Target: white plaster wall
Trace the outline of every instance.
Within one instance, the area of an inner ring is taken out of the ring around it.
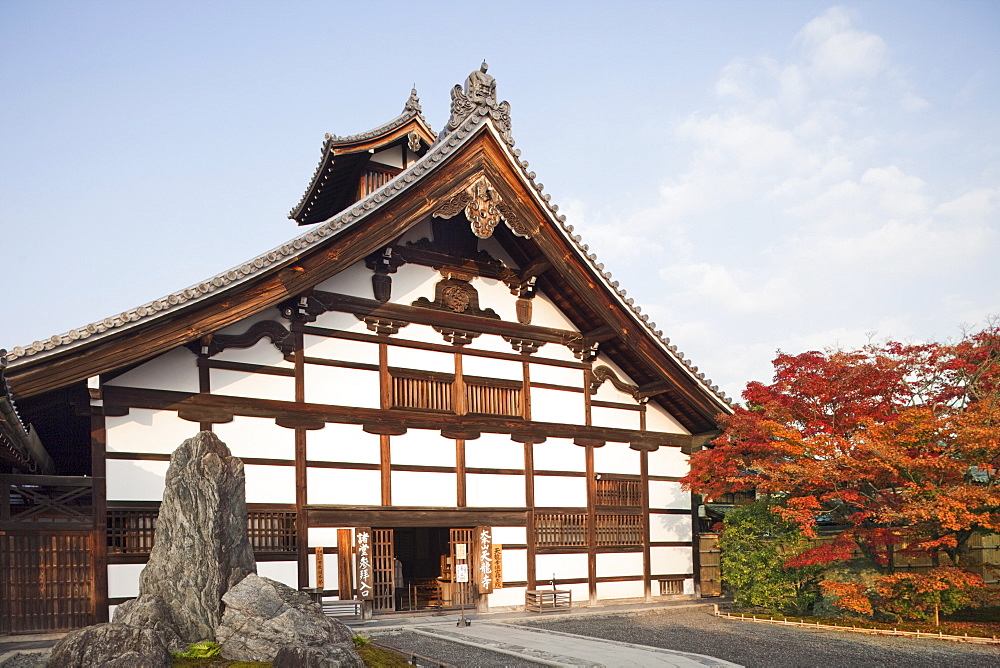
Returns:
[[[294,460],[294,430],[279,427],[272,418],[235,416],[232,422],[214,425],[213,430],[228,446],[233,455],[243,458],[262,458]]]
[[[591,411],[592,423],[596,426],[636,430],[640,428],[641,424],[640,419],[640,412],[634,411],[592,406]]]
[[[650,538],[652,542],[669,542],[690,541],[692,537],[692,520],[689,514],[681,515],[650,513]]]
[[[480,309],[492,308],[503,320],[517,322],[515,303],[517,299],[503,282],[494,279],[480,278],[473,281],[473,285],[479,293]]]
[[[651,399],[647,405],[646,410],[646,430],[670,433],[688,434],[689,432],[667,411],[663,407],[656,403],[655,399]]]
[[[545,383],[579,388],[583,388],[584,380],[584,370],[544,364],[533,363],[529,370],[531,382]],[[550,344],[553,349],[562,347],[555,344]],[[546,348],[545,352],[549,352]]]
[[[412,264],[404,264],[397,269],[396,273],[391,274],[392,284],[390,301],[401,304],[409,305],[421,297],[426,297],[430,302],[434,300],[436,283],[444,278],[441,274],[428,267]]]
[[[106,385],[190,392],[199,392],[197,358],[191,351],[181,346],[155,358],[103,384]]]
[[[165,482],[165,476],[170,462],[162,461],[133,461],[108,459],[106,463],[107,495],[108,500],[145,500],[158,501],[162,499]]]
[[[305,402],[310,403],[371,408],[378,408],[380,404],[379,372],[375,371],[342,368],[317,365],[307,365],[304,371]]]
[[[457,506],[457,481],[455,473],[432,473],[424,472],[392,471],[391,476],[391,484],[392,504],[398,506],[430,506],[453,507]]]
[[[524,445],[511,440],[509,435],[503,434],[482,433],[478,439],[465,441],[466,466],[473,468],[485,468],[524,469]]]
[[[536,475],[534,479],[534,494],[536,507],[587,507],[586,490],[586,481],[585,477],[540,476]]]
[[[455,358],[453,354],[440,352],[389,346],[387,353],[389,366],[445,373],[455,373]]]
[[[409,429],[405,435],[390,437],[390,455],[392,464],[433,466],[447,466],[454,467],[456,463],[456,441],[449,439],[443,438],[438,431],[419,429]]]
[[[403,327],[391,338],[441,345],[451,345],[444,339],[442,334],[434,330],[432,326],[413,323]],[[392,349],[391,340],[390,341],[390,350]]]
[[[337,558],[337,554],[324,554],[323,562],[324,566],[324,589],[335,589],[339,586],[338,581]],[[317,587],[316,570],[316,558],[315,551],[311,551],[308,556],[309,587]]]
[[[683,491],[680,482],[654,481],[649,481],[649,499],[651,508],[690,509],[690,492]]]
[[[375,343],[309,335],[303,335],[304,356],[334,360],[347,361],[377,365],[379,361],[378,345]]]
[[[200,424],[180,419],[174,411],[153,410],[132,408],[126,416],[116,417],[106,416],[106,448],[108,452],[126,452],[170,454],[185,440],[197,435]]]
[[[406,245],[407,242],[414,242],[425,238],[432,239],[432,230],[431,219],[427,218],[407,230],[399,239],[396,243],[400,245]]]
[[[139,592],[139,576],[146,564],[109,564],[107,568],[108,574],[108,598],[137,597]]]
[[[532,315],[532,324],[545,327],[549,327],[563,329],[573,331],[580,331],[573,324],[552,302],[542,291],[538,290],[533,300]]]
[[[467,474],[466,479],[467,506],[504,507],[520,507],[525,505],[525,490],[524,475],[515,475]]]
[[[283,353],[274,346],[268,338],[264,338],[249,348],[229,348],[209,358],[214,361],[228,361],[288,368],[294,368],[294,364],[284,359]],[[281,323],[287,327],[287,321]]]
[[[527,581],[527,550],[523,549],[503,549],[503,561],[502,565],[504,582]]]
[[[594,457],[595,473],[636,474],[641,474],[641,456],[639,452],[631,449],[627,443],[608,442],[604,447],[594,449]]]
[[[641,552],[633,553],[600,553],[596,555],[597,577],[636,576],[641,577],[643,572],[643,556]]]
[[[294,378],[287,376],[278,376],[217,369],[210,369],[210,387],[213,394],[290,401],[294,401]]]
[[[295,503],[295,466],[272,466],[244,464],[246,484],[246,502],[251,503],[282,503],[291,504]]]
[[[258,575],[283,583],[294,589],[298,589],[298,566],[296,561],[269,561],[267,562],[257,562],[257,567]]]
[[[581,425],[585,424],[586,418],[584,399],[582,393],[538,388],[531,388],[531,416],[534,421],[564,423]]]
[[[619,599],[644,598],[644,585],[641,579],[633,581],[597,583],[596,595],[598,599],[608,600],[609,599]]]
[[[381,505],[381,480],[379,471],[342,469],[308,468],[307,473],[307,498],[309,504],[358,505]]]
[[[593,363],[593,367],[604,366],[609,367],[622,382],[633,385],[638,384],[629,376],[616,364],[605,355],[599,354]],[[611,391],[617,393],[621,396],[610,381],[606,381],[601,387],[607,386],[612,388]],[[634,401],[629,394],[625,394],[629,401]],[[603,398],[599,393],[597,398]]]
[[[524,586],[519,587],[508,587],[494,590],[488,597],[488,605],[492,608],[496,608],[506,606],[519,606],[523,607],[525,600],[525,593],[527,588]]]
[[[651,574],[655,577],[661,575],[686,574],[693,572],[692,548],[688,547],[654,547],[650,549]]]
[[[482,334],[476,338],[469,344],[463,347],[464,350],[477,350],[498,352],[510,354],[515,353],[510,343],[504,340],[501,336],[489,334]]]
[[[479,249],[487,252],[494,258],[504,263],[509,267],[516,268],[520,268],[507,253],[497,240],[494,235],[484,240],[479,240]]]
[[[398,168],[402,168],[402,149],[398,146],[388,148],[378,151],[371,156],[370,161]]]
[[[323,429],[306,432],[307,460],[380,464],[380,436],[364,432],[361,425],[332,423],[328,423]]]
[[[586,453],[585,448],[575,445],[570,439],[554,438],[548,438],[545,442],[533,445],[533,464],[536,472],[545,470],[581,472],[586,471]]]
[[[526,544],[526,527],[493,527],[493,537],[494,543],[504,544]],[[511,578],[515,580],[524,578]]]
[[[672,447],[660,446],[658,449],[649,453],[649,474],[659,476],[670,476],[681,477],[689,471],[688,455],[686,455],[677,447]]]
[[[311,551],[316,547],[337,547],[338,543],[337,528],[313,527],[308,529],[308,544]]]
[[[536,578],[539,584],[551,579],[553,572],[557,579],[588,578],[588,555],[580,553],[574,554],[546,554],[536,555]],[[584,592],[587,587],[584,583]],[[564,587],[557,585],[558,589]]]
[[[523,381],[523,367],[521,363],[507,360],[503,360],[467,355],[463,355],[462,363],[463,367],[463,375],[503,379],[518,381]]]
[[[346,294],[368,298],[373,298],[371,279],[372,271],[366,267],[363,259],[346,268],[334,276],[318,284],[315,289],[326,292]],[[357,322],[352,314],[351,318]]]

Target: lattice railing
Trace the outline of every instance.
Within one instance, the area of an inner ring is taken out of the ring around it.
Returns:
[[[596,545],[601,546],[628,546],[641,545],[643,536],[642,525],[642,517],[638,515],[611,515],[597,514],[596,519]]]
[[[573,547],[586,546],[586,523],[587,517],[586,513],[537,513],[535,519],[536,546],[541,547]]]
[[[93,478],[85,477],[18,475],[0,475],[0,529],[35,528],[42,526],[53,528],[93,528],[92,504]]]
[[[596,504],[600,506],[629,506],[640,507],[642,503],[641,481],[635,480],[601,479],[596,481]]]
[[[503,386],[495,383],[466,380],[467,405],[468,412],[492,415],[517,416],[522,415],[521,387]]]
[[[401,172],[401,169],[369,163],[366,167],[359,184],[359,199],[362,199],[389,182],[393,178]]]

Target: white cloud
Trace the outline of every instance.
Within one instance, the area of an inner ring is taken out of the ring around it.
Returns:
[[[806,65],[813,76],[840,81],[846,81],[873,77],[886,68],[887,46],[879,36],[853,28],[853,18],[850,12],[842,7],[833,7],[806,25],[796,36],[794,43],[803,49]]]

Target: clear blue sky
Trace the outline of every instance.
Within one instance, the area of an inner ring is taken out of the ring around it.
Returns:
[[[0,5],[0,219],[5,285],[0,347],[24,345],[144,303],[235,265],[294,236],[299,229],[284,217],[308,185],[325,131],[344,135],[369,129],[399,113],[413,83],[435,130],[446,120],[450,89],[486,57],[502,98],[511,102],[514,138],[540,180],[592,249],[673,341],[731,395],[738,396],[747,379],[768,379],[773,352],[864,344],[868,333],[903,339],[946,338],[1000,309],[1000,2],[510,2],[506,3],[168,2],[61,2],[5,0]]]

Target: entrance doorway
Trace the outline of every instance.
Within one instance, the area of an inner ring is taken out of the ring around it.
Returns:
[[[470,583],[457,583],[455,565],[470,564],[472,555],[473,528],[420,527],[397,527],[389,529],[374,530],[373,534],[385,531],[383,540],[391,546],[392,566],[374,570],[376,593],[382,588],[394,592],[391,601],[384,597],[376,597],[375,611],[408,611],[470,607],[475,607],[474,586]]]

